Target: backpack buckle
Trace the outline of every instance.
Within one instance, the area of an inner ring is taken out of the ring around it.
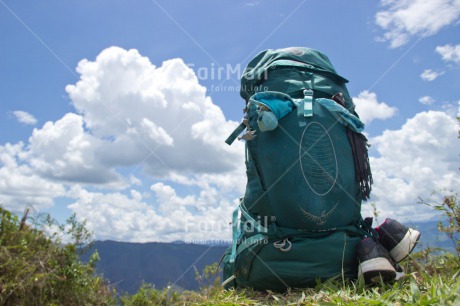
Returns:
[[[304,117],[312,117],[313,115],[313,95],[314,93],[312,89],[304,89],[303,94],[304,94],[303,105],[303,113]]]

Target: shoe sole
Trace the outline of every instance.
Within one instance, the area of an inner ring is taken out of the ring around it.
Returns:
[[[396,272],[394,268],[391,264],[386,258],[382,257],[377,257],[379,258],[374,258],[360,263],[359,267],[358,278],[360,278],[362,274],[366,283],[378,282],[382,279],[384,281],[389,281],[394,280],[396,276]]]
[[[398,263],[407,257],[412,251],[415,247],[420,238],[421,234],[417,230],[409,228],[409,229],[404,237],[393,249],[389,251],[390,256]]]

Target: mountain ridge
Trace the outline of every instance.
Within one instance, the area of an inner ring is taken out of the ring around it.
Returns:
[[[82,261],[88,261],[90,256],[94,250],[97,250],[101,259],[96,265],[96,271],[104,276],[113,285],[120,291],[134,294],[143,283],[150,283],[160,289],[172,284],[177,288],[181,288],[189,290],[195,290],[199,288],[199,284],[195,278],[195,269],[200,272],[208,265],[219,262],[228,246],[205,245],[178,243],[150,242],[144,243],[119,242],[111,240],[104,241],[96,241],[92,246],[89,251],[82,256]]]

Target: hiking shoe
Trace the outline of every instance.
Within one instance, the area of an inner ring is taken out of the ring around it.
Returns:
[[[384,246],[388,250],[390,255],[393,259],[397,263],[401,261],[409,255],[415,247],[420,238],[421,235],[419,231],[407,227],[397,221],[393,219],[387,218],[376,230],[379,234],[380,238],[379,239],[380,244]]]
[[[384,281],[390,281],[395,279],[396,275],[396,271],[391,262],[391,259],[387,250],[378,242],[371,238],[365,238],[359,242],[357,253],[359,262],[358,273],[358,278],[360,278],[362,274],[366,283],[378,282],[382,279]]]

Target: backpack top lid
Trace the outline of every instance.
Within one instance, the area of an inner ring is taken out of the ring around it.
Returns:
[[[274,69],[279,66],[290,66],[327,75],[336,82],[343,85],[349,81],[338,74],[335,70],[328,57],[321,52],[310,48],[302,47],[290,47],[281,49],[269,49],[261,52],[251,60],[245,69],[241,78],[241,88],[240,93],[241,97],[247,101],[257,91],[257,85],[262,84],[266,80],[269,69]]]

